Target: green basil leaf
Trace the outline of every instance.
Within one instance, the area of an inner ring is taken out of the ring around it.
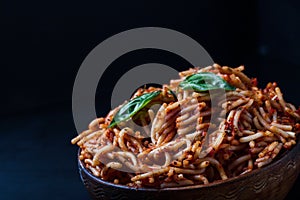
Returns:
[[[237,89],[233,86],[232,86],[222,78],[219,76],[213,73],[209,72],[199,72],[201,73],[194,74],[187,77],[179,84],[179,88],[180,87],[184,90],[193,90],[197,92],[201,92],[206,91],[218,89],[233,90]]]
[[[109,128],[114,126],[119,123],[128,119],[135,115],[135,114],[146,106],[156,97],[162,92],[160,91],[153,91],[155,92],[147,93],[146,93],[133,99],[132,99],[120,108],[121,109],[117,112],[109,126]]]

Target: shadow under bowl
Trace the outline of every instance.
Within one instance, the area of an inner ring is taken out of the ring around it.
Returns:
[[[81,179],[85,187],[93,200],[106,200],[110,199],[114,200],[125,199],[135,200],[139,199],[148,200],[165,200],[169,199],[176,200],[201,200],[232,200],[230,199],[247,200],[259,199],[268,200],[283,200],[291,189],[297,179],[300,169],[300,146],[299,141],[294,147],[283,154],[275,161],[264,167],[242,175],[222,181],[215,182],[204,185],[199,185],[160,189],[148,188],[133,188],[104,181],[101,179],[93,175],[83,166],[82,162],[78,158],[78,166]]]

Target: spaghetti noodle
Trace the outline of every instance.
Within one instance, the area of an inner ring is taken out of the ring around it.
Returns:
[[[244,66],[233,68],[216,64],[202,69],[196,67],[179,73],[179,78],[160,88],[151,87],[139,89],[132,97],[129,102],[136,101],[134,107],[139,109],[132,115],[124,109],[124,105],[128,106],[128,101],[114,109],[105,117],[95,119],[89,124],[88,129],[72,139],[71,143],[80,146],[79,158],[93,175],[110,182],[135,187],[145,187],[160,188],[212,183],[219,180],[224,180],[247,173],[270,164],[279,155],[296,144],[298,135],[300,131],[300,112],[294,105],[285,101],[282,92],[276,83],[268,83],[264,89],[258,88],[256,79],[248,77],[244,72]],[[209,75],[205,82],[209,83],[212,74],[222,79],[212,80],[225,90],[225,96],[202,89],[208,85],[199,84],[199,78]],[[150,99],[144,95],[156,92]],[[212,119],[212,112],[218,113],[216,119]],[[203,155],[205,141],[209,146]],[[141,99],[148,104],[142,105],[137,101]],[[216,105],[212,106],[212,98],[216,101]],[[194,74],[199,77],[192,80]],[[189,86],[182,85],[188,81]]]

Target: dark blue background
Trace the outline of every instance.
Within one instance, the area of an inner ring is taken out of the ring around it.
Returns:
[[[89,199],[79,177],[76,160],[77,147],[70,144],[70,140],[77,134],[73,123],[71,105],[72,88],[77,71],[87,54],[97,45],[108,37],[131,28],[150,26],[156,26],[174,29],[191,37],[200,43],[209,53],[216,62],[222,65],[236,66],[244,64],[249,75],[257,77],[262,88],[268,81],[276,81],[283,91],[285,99],[300,106],[299,79],[300,64],[298,60],[300,41],[300,4],[297,0],[279,1],[240,1],[236,2],[222,1],[205,1],[198,3],[175,1],[165,2],[155,1],[105,1],[101,2],[81,1],[26,1],[0,0],[1,95],[0,124],[0,159],[0,200],[21,199]],[[188,64],[174,55],[165,52],[149,51],[137,51],[121,57],[109,67],[109,72],[114,74],[109,83],[107,78],[102,80],[99,94],[96,98],[98,115],[105,114],[109,109],[109,100],[104,95],[110,95],[112,85],[122,74],[122,70],[147,62],[158,62],[170,65],[178,69],[186,69]],[[299,185],[299,179],[287,199],[299,199],[299,193],[295,190]]]

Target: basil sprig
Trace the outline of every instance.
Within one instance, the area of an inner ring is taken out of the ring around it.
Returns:
[[[193,90],[197,92],[201,92],[206,91],[218,89],[233,90],[237,89],[233,86],[232,86],[227,82],[219,76],[213,73],[209,72],[199,72],[201,73],[194,74],[187,77],[179,84],[179,88],[180,87],[184,90]]]
[[[121,109],[117,112],[109,126],[109,128],[115,126],[115,125],[132,117],[138,112],[150,103],[156,97],[162,92],[160,91],[153,91],[155,92],[147,93],[146,93],[133,99],[132,99],[120,108]]]

